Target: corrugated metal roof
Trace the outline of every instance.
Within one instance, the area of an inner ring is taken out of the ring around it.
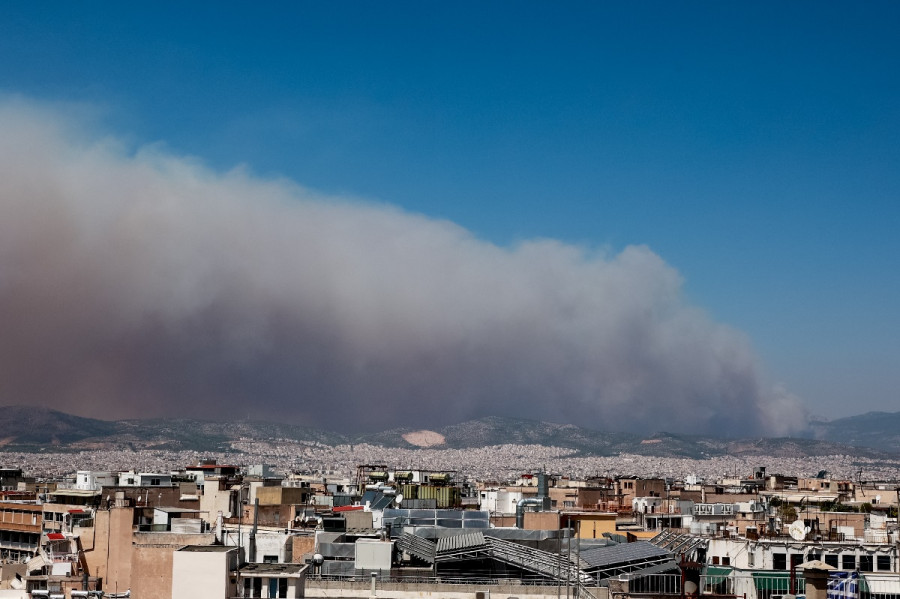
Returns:
[[[455,535],[439,538],[437,542],[437,553],[474,547],[480,547],[485,545],[485,540],[484,535],[479,531],[470,533]]]
[[[674,570],[679,570],[678,563],[672,560],[641,569],[632,571],[626,574],[620,575],[619,579],[626,579],[630,580],[652,574],[668,572]]]
[[[580,552],[579,558],[591,568],[603,568],[608,566],[670,555],[668,551],[660,548],[647,541],[637,541],[639,542],[612,545],[601,547],[596,547]]]

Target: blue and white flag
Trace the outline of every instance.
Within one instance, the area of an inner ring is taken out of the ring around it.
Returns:
[[[858,572],[836,571],[830,573],[829,577],[827,595],[828,599],[859,599],[859,576]]]

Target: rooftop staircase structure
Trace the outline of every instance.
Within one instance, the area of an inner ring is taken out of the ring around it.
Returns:
[[[586,583],[593,581],[593,577],[583,571],[580,561],[563,555],[527,547],[517,543],[485,535],[481,531],[438,538],[437,543],[405,532],[398,540],[398,547],[408,553],[433,564],[482,559],[492,559],[553,580]]]

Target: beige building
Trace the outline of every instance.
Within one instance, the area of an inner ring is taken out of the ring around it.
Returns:
[[[166,590],[167,596],[173,599],[194,599],[198,598],[225,599],[238,596],[237,589],[238,551],[236,547],[216,546],[194,546],[183,547],[172,552],[170,580],[170,586]],[[136,591],[134,597],[146,597]],[[288,595],[270,595],[274,597],[285,597]]]

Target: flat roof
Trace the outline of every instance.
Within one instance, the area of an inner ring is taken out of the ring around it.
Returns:
[[[264,576],[271,577],[280,575],[283,576],[300,575],[308,566],[306,564],[284,563],[249,563],[240,567],[238,571],[241,576]]]
[[[235,551],[239,548],[235,546],[209,545],[189,545],[178,549],[178,551],[191,552],[201,552],[222,553],[234,550]]]
[[[57,496],[67,496],[90,497],[101,495],[101,491],[78,489],[59,489],[49,493],[50,495]]]
[[[191,509],[174,507],[166,506],[158,506],[153,508],[154,510],[163,512],[168,513],[205,513],[200,510],[196,509]]]

